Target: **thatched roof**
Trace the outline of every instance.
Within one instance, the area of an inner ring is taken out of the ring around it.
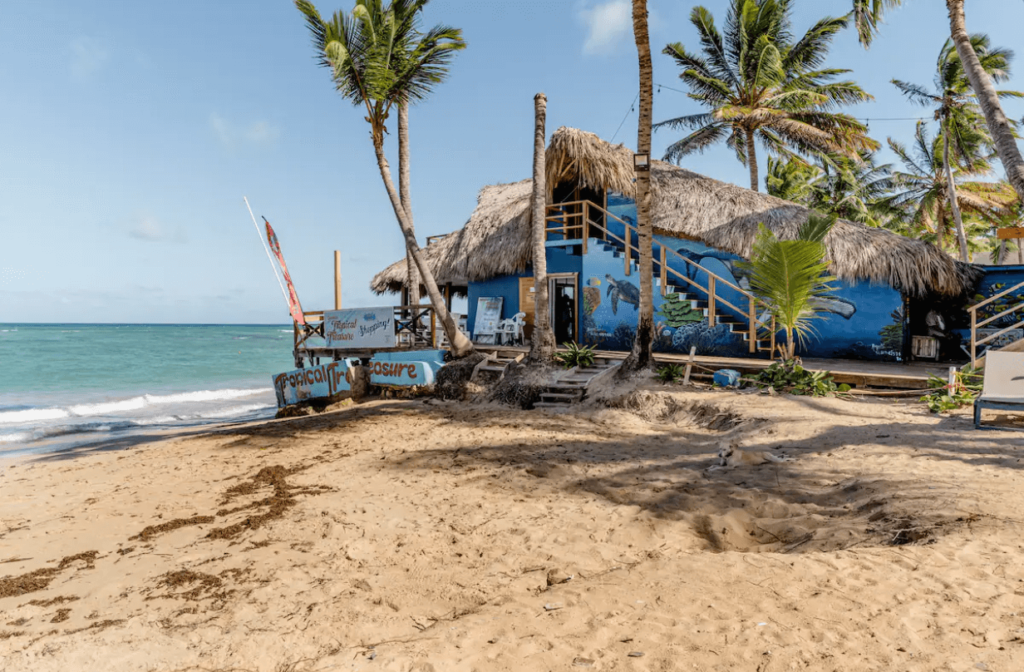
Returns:
[[[782,238],[793,238],[811,211],[802,206],[717,180],[657,160],[652,163],[652,219],[657,234],[680,234],[702,241],[709,246],[748,258],[761,222]],[[957,295],[971,289],[980,277],[978,268],[958,262],[932,245],[858,223],[839,220],[825,241],[832,273],[842,280],[888,284],[911,295],[938,294]],[[480,193],[477,207],[464,229],[435,244],[444,248],[435,252],[439,285],[451,278],[476,281],[526,270],[532,258],[529,218],[531,179],[515,183],[485,187]],[[611,145],[592,133],[562,127],[552,135],[546,167],[549,190],[555,183],[577,181],[581,186],[633,195],[633,152],[621,145]],[[393,265],[374,278],[372,288],[379,293],[401,287],[405,275],[404,264]]]
[[[456,295],[465,295],[468,282],[464,276],[460,276],[453,262],[458,256],[452,253],[458,246],[458,240],[462,237],[464,230],[460,229],[421,248],[427,262],[431,267],[438,285],[442,287],[449,282],[457,289]],[[372,291],[378,294],[391,293],[401,293],[407,281],[407,257],[402,257],[374,276],[370,283]],[[421,284],[421,296],[426,294],[426,289]]]

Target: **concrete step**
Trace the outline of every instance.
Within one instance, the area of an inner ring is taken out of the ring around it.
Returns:
[[[565,403],[561,403],[545,402],[541,401],[533,404],[534,409],[542,408],[545,409],[566,409],[570,407],[570,405]]]
[[[582,397],[582,391],[574,393],[545,392],[540,395],[542,400],[549,401],[556,401],[563,400],[567,402],[572,402],[580,400]]]

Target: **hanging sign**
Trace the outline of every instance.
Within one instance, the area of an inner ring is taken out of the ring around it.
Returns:
[[[1024,228],[1020,227],[1008,227],[997,229],[997,236],[999,240],[1014,239],[1019,239],[1024,238]]]
[[[324,311],[324,336],[326,340],[326,347],[338,349],[393,348],[397,346],[393,306],[329,311]]]

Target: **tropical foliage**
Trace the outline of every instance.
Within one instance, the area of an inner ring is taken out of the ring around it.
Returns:
[[[955,226],[950,207],[950,183],[943,159],[941,139],[929,137],[925,122],[918,122],[911,148],[889,138],[889,146],[904,166],[904,170],[893,172],[894,194],[885,200],[887,204],[904,213],[907,228],[900,232],[928,240],[947,250],[955,249],[952,233]],[[969,248],[987,248],[989,241],[985,237],[991,228],[1015,216],[1016,195],[1008,184],[969,179],[979,173],[990,171],[982,136],[975,135],[971,144],[963,145],[970,158],[949,166],[955,188],[955,201],[965,217],[965,233]],[[965,133],[960,140],[968,139]]]
[[[929,375],[929,384],[930,392],[920,399],[926,402],[933,413],[940,413],[955,410],[964,406],[972,404],[982,389],[982,377],[976,370],[969,366],[955,372],[952,383],[938,376]]]
[[[992,139],[988,132],[985,121],[952,40],[947,40],[938,57],[933,92],[921,86],[895,79],[891,82],[913,102],[934,108],[934,118],[939,124],[939,134],[942,144],[942,164],[946,182],[945,193],[957,235],[962,261],[969,261],[968,244],[953,172],[954,162],[965,171],[976,173],[988,171],[987,157],[994,151]],[[972,47],[987,75],[995,82],[1008,80],[1012,52],[1006,49],[992,48],[988,36],[977,34],[970,37]],[[998,91],[999,97],[1020,97],[1024,95],[1016,91]]]
[[[672,363],[660,366],[657,371],[657,376],[660,381],[666,384],[671,383],[683,378],[685,375],[685,367],[680,364],[670,364]]]
[[[573,342],[565,342],[563,345],[567,351],[555,353],[555,358],[567,369],[578,367],[584,368],[591,366],[594,362],[594,346],[582,346]]]
[[[826,274],[825,249],[823,241],[835,222],[835,217],[825,218],[812,215],[801,228],[796,240],[779,240],[774,233],[762,224],[754,244],[750,261],[741,264],[748,271],[751,289],[766,303],[780,330],[785,333],[786,343],[779,348],[784,350],[784,359],[793,359],[798,341],[802,346],[814,334],[813,321],[821,317],[815,306],[814,300],[828,295],[834,289],[829,283],[836,279]]]
[[[850,70],[823,67],[834,36],[849,24],[849,17],[821,19],[797,40],[791,32],[791,0],[730,0],[724,33],[719,31],[709,10],[700,6],[693,8],[690,18],[700,37],[701,52],[690,52],[680,43],[669,44],[663,51],[683,70],[679,78],[690,88],[689,97],[710,110],[662,121],[654,128],[687,129],[693,131],[668,147],[664,160],[675,162],[694,152],[699,152],[723,140],[749,169],[751,189],[759,190],[756,141],[771,155],[787,155],[793,152],[805,155],[841,154],[856,158],[859,152],[878,149],[878,143],[866,136],[867,127],[849,115],[836,112],[838,108],[871,99],[853,80],[835,81]]]
[[[774,362],[750,380],[761,389],[770,389],[779,392],[818,397],[827,396],[839,391],[849,391],[849,385],[837,386],[831,374],[826,371],[810,371],[804,368],[798,359],[792,358]]]

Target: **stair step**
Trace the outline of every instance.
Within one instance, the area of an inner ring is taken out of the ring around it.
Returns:
[[[570,408],[570,404],[562,403],[548,402],[535,402],[533,406],[535,410],[538,408],[557,409],[565,409]]]
[[[545,392],[540,395],[543,400],[559,400],[576,401],[582,398],[582,392],[570,393],[549,392]]]
[[[488,365],[484,365],[479,368],[479,371],[492,372],[503,372],[506,368],[503,366]]]

